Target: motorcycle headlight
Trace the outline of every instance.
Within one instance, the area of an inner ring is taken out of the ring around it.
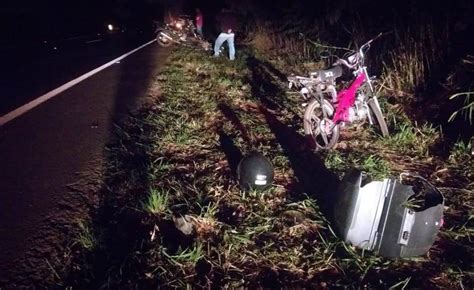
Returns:
[[[176,24],[176,28],[181,29],[183,26],[184,25],[180,22],[177,22]]]

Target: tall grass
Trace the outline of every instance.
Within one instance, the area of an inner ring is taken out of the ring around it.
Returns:
[[[276,27],[273,23],[257,21],[250,34],[249,38],[253,48],[257,51],[263,54],[284,60],[286,64],[297,66],[307,62],[321,62],[317,65],[321,68],[325,65],[322,55],[332,48],[319,39],[313,40],[307,38],[304,31],[291,30],[289,31]]]
[[[394,37],[393,42],[394,46],[388,48],[388,53],[383,63],[383,69],[382,78],[385,85],[389,89],[391,93],[395,92],[399,95],[413,94],[425,88],[427,80],[438,67],[447,52],[447,48],[445,44],[448,41],[446,31],[439,32],[435,31],[433,24],[424,24],[411,30],[406,28],[402,29],[398,28],[393,32]]]
[[[389,52],[389,61],[384,64],[384,72],[382,76],[385,85],[392,91],[402,94],[404,93],[413,94],[417,88],[424,83],[424,81],[426,70],[424,62],[424,44],[417,42],[413,39],[409,39],[401,43],[396,49]]]
[[[465,121],[469,122],[470,125],[473,125],[474,103],[474,81],[472,77],[474,70],[474,56],[469,54],[462,58],[462,59],[456,70],[446,78],[446,86],[455,92],[457,92],[449,97],[450,100],[456,101],[460,99],[464,98],[464,100],[458,109],[453,112],[449,117],[448,121],[453,121],[461,115],[463,116]]]
[[[469,124],[473,124],[474,106],[474,92],[461,92],[463,93],[458,93],[451,96],[450,99],[452,99],[460,97],[464,97],[464,105],[459,109],[452,113],[448,120],[448,121],[452,121],[459,115],[463,115],[465,120],[469,122]]]
[[[447,27],[443,29],[436,28],[433,23],[429,22],[413,26],[397,27],[387,36],[378,40],[375,46],[375,51],[369,52],[375,56],[368,59],[381,63],[373,66],[382,68],[381,78],[387,94],[404,96],[422,92],[426,87],[427,83],[442,65],[449,48],[449,35]],[[349,31],[342,29],[338,32],[344,34],[350,33],[352,38],[343,48],[329,44],[337,39],[337,31],[326,39],[320,38],[321,30],[326,26],[325,19],[313,20],[311,32],[303,30],[309,27],[303,24],[296,25],[285,25],[277,22],[265,21],[256,21],[249,34],[252,46],[263,54],[281,57],[290,65],[297,67],[309,62],[319,62],[319,69],[328,65],[322,58],[322,53],[329,53],[341,56],[356,44],[366,41],[371,35],[372,28],[368,29],[366,24],[361,22],[361,16],[355,15],[352,20],[354,25],[350,27]]]

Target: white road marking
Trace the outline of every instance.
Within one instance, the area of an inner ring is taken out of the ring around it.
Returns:
[[[120,59],[121,60],[130,55],[156,41],[155,39],[154,39],[117,58],[75,79],[70,81],[51,91],[41,96],[18,108],[0,117],[0,127],[25,113],[46,101],[61,93],[84,80],[99,72],[112,65],[116,63],[120,63]]]
[[[85,42],[87,44],[99,42],[104,40],[102,39],[96,39],[94,40],[93,40]]]

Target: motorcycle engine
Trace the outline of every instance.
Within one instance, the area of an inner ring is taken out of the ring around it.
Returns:
[[[300,95],[302,96],[304,100],[308,100],[310,97],[310,92],[308,88],[304,87],[300,90]]]
[[[364,103],[358,98],[353,106],[348,109],[348,118],[349,122],[355,122],[362,121],[366,119],[368,114],[367,107],[363,105]]]

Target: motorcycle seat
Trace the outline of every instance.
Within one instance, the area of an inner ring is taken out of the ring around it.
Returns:
[[[325,70],[320,70],[313,72],[310,73],[311,78],[315,78],[320,80],[322,82],[333,81],[339,77],[342,76],[343,72],[343,68],[339,65]]]

